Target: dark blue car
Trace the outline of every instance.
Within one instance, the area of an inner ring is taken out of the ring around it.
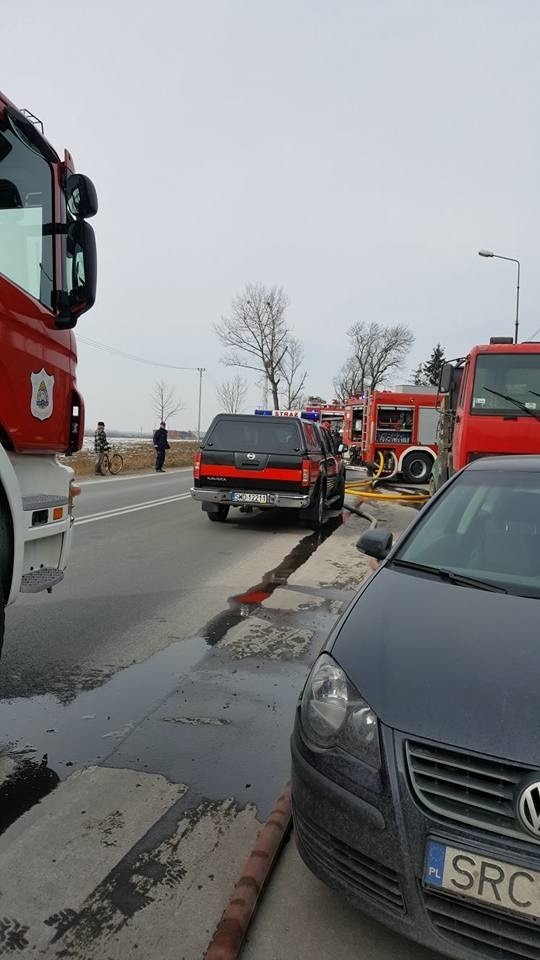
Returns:
[[[457,475],[433,498],[393,549],[388,531],[370,530],[360,540],[364,551],[382,561],[340,620],[310,674],[298,709],[292,741],[294,818],[298,848],[309,869],[360,908],[397,931],[453,958],[498,958],[540,960],[540,456],[478,459]]]

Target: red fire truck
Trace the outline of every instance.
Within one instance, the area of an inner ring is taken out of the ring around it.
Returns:
[[[19,592],[49,590],[62,579],[69,553],[72,521],[73,471],[59,462],[58,454],[75,452],[82,445],[84,422],[83,403],[76,387],[76,346],[72,330],[81,314],[94,304],[96,285],[96,250],[93,230],[85,221],[97,211],[97,197],[91,180],[75,173],[72,159],[66,151],[62,160],[45,138],[36,117],[18,109],[0,93],[0,649],[4,632],[4,606],[15,600]]]
[[[425,483],[429,479],[437,453],[436,439],[438,415],[438,397],[436,388],[399,386],[392,391],[374,391],[367,396],[365,409],[362,445],[362,462],[375,468],[378,474],[387,477],[399,476],[409,483]]]
[[[315,412],[319,414],[320,423],[328,423],[332,431],[340,433],[343,431],[345,410],[343,406],[336,400],[329,404],[316,403],[314,404],[306,403],[305,408],[306,412]]]
[[[441,416],[439,426],[439,455],[433,470],[432,487],[437,490],[454,472],[481,456],[512,454],[540,454],[540,342],[514,344],[512,338],[493,337],[488,345],[474,346],[465,358],[445,364],[441,372],[440,391],[443,395]]]

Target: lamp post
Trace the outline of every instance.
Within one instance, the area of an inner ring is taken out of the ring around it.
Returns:
[[[519,308],[520,286],[520,261],[517,259],[504,256],[498,255],[491,251],[485,250],[481,250],[477,252],[480,256],[485,257],[500,259],[516,263],[517,265],[517,277],[516,300],[515,328],[514,341],[517,345],[518,341],[519,319]]]

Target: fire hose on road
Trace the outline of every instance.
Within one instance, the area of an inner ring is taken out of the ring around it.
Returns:
[[[393,459],[393,468],[391,473],[383,475],[385,465],[384,456],[379,450],[377,456],[378,461],[374,466],[374,475],[366,480],[356,481],[347,481],[345,491],[349,496],[360,496],[364,499],[368,499],[415,504],[424,504],[430,497],[430,492],[402,489],[396,492],[379,491],[375,488],[379,482],[387,482],[395,477],[397,473],[397,459],[392,451],[391,455]]]

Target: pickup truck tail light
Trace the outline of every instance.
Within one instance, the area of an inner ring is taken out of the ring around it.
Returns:
[[[309,487],[310,481],[310,459],[302,459],[302,476],[301,483],[302,487]]]
[[[197,480],[200,478],[200,469],[202,456],[202,452],[199,450],[196,454],[194,460],[194,479]]]

